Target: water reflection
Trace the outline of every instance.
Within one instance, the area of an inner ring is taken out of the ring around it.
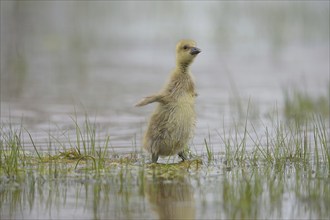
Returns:
[[[115,173],[97,177],[90,173],[75,175],[60,175],[55,178],[45,175],[37,175],[31,172],[19,179],[10,179],[2,178],[0,183],[1,189],[0,194],[1,204],[0,202],[1,219],[18,219],[22,218],[45,219],[63,218],[78,219],[103,219],[154,218],[157,216],[161,219],[195,219],[195,208],[194,191],[186,177],[165,178],[147,175],[142,174],[138,176],[138,172],[123,167]]]
[[[325,207],[329,201],[329,187],[327,182],[322,178],[327,178],[327,173],[324,172],[325,168],[320,168],[320,178],[316,179],[310,170],[305,170],[298,166],[294,167],[287,164],[282,164],[278,167],[269,167],[245,169],[237,169],[225,174],[219,183],[220,187],[220,192],[215,192],[222,196],[218,199],[222,201],[222,213],[216,213],[221,217],[227,219],[265,219],[269,218],[278,219],[285,218],[291,216],[296,216],[293,218],[309,218],[313,219],[322,218],[321,216],[326,216],[330,213]]]
[[[162,164],[155,174],[155,169],[146,167],[134,167],[127,165],[122,165],[117,169],[113,167],[101,175],[96,175],[89,171],[62,175],[60,171],[56,176],[47,174],[48,167],[40,168],[39,173],[29,172],[23,176],[18,176],[14,179],[2,177],[0,181],[0,219],[56,219],[60,218],[71,219],[208,219],[262,219],[271,218],[275,219],[295,217],[316,219],[328,217],[330,210],[326,208],[330,200],[329,195],[328,172],[326,167],[320,167],[311,169],[287,164],[275,166],[235,168],[230,171],[219,169],[210,169],[204,166],[200,167],[197,175],[181,170],[177,170],[176,166],[169,169]],[[46,172],[41,174],[41,169]]]
[[[2,179],[0,184],[1,188],[0,195],[0,215],[1,219],[20,219],[24,218],[33,219],[115,219],[142,218],[154,218],[152,214],[146,210],[148,208],[146,203],[144,202],[144,198],[139,195],[138,188],[132,186],[132,179],[120,179],[121,174],[107,176],[96,178],[91,175],[87,175],[66,177],[62,176],[54,179],[40,175],[36,176],[31,173],[19,180]]]
[[[195,219],[195,209],[194,190],[185,176],[173,178],[155,177],[155,176],[151,178],[149,176],[145,181],[145,192],[151,205],[152,209],[156,212],[160,219]]]

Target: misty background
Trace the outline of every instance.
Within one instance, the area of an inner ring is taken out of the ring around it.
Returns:
[[[196,144],[203,143],[203,139],[215,130],[223,129],[231,118],[235,108],[233,104],[238,99],[245,103],[249,101],[258,114],[264,115],[276,106],[280,109],[283,102],[283,90],[290,88],[298,88],[313,96],[329,93],[329,1],[129,1],[1,1],[1,123],[24,124],[37,140],[48,137],[45,131],[64,129],[71,129],[72,121],[69,116],[75,113],[82,121],[86,112],[99,125],[102,132],[113,137],[112,144],[130,149],[134,140],[138,144],[154,104],[143,108],[133,107],[136,102],[143,97],[160,91],[175,63],[175,45],[182,38],[194,39],[202,52],[195,60],[191,68],[196,80],[198,96],[196,105],[198,117],[195,140]]]

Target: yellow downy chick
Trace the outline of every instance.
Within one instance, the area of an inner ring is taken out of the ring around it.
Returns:
[[[156,163],[159,156],[168,156],[178,154],[183,160],[187,159],[183,153],[184,148],[188,143],[194,132],[196,116],[194,107],[196,94],[195,89],[195,85],[189,69],[190,65],[201,50],[196,47],[196,43],[192,40],[182,40],[177,43],[176,50],[176,67],[171,74],[169,82],[165,86],[163,90],[159,93],[151,96],[146,97],[136,104],[136,106],[143,106],[153,102],[158,102],[158,104],[150,119],[148,127],[143,140],[143,146],[152,156],[152,162]]]

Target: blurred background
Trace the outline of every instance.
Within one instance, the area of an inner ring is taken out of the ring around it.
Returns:
[[[161,89],[175,63],[175,44],[182,38],[194,39],[202,50],[192,66],[199,95],[196,104],[198,119],[194,142],[196,146],[203,143],[203,139],[227,127],[237,108],[236,104],[249,101],[253,111],[261,117],[276,106],[280,109],[283,103],[283,91],[289,88],[299,88],[313,97],[329,93],[329,1],[149,1],[1,1],[1,122],[3,127],[9,124],[23,124],[32,134],[41,147],[49,132],[73,129],[70,116],[74,115],[82,121],[86,113],[100,128],[100,139],[105,135],[110,135],[113,146],[128,150],[132,149],[132,145],[139,145],[146,123],[154,105],[141,108],[133,108],[134,104],[143,97],[155,93]]]

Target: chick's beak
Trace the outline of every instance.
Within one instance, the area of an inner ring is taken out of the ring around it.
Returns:
[[[202,51],[200,49],[196,47],[192,47],[190,51],[191,56],[192,55],[196,55],[200,53]]]

